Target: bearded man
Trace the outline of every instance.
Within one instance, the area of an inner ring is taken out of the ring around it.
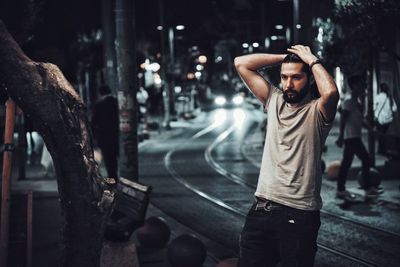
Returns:
[[[302,266],[313,266],[317,245],[316,241],[320,224],[320,210],[322,206],[322,202],[320,194],[322,177],[321,168],[321,153],[336,113],[339,94],[333,79],[318,59],[307,46],[295,45],[287,49],[290,54],[254,54],[246,55],[235,58],[235,66],[243,81],[251,92],[261,101],[267,114],[267,131],[262,161],[254,203],[247,216],[240,238],[240,249],[239,266],[245,267],[276,266],[279,262],[283,267]],[[257,72],[261,68],[280,64],[281,90],[275,87]],[[310,75],[314,77],[319,95],[316,99],[310,88]]]

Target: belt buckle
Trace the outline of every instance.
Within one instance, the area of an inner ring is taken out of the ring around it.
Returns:
[[[268,212],[272,210],[272,203],[270,201],[266,200],[257,200],[255,210],[257,211],[261,209],[262,209]]]
[[[270,201],[268,201],[265,203],[264,210],[268,212],[272,210],[272,205]]]

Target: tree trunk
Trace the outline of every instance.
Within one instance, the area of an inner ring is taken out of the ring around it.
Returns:
[[[99,175],[98,168],[93,156],[92,139],[85,111],[85,106],[74,89],[55,65],[47,63],[35,62],[26,56],[8,32],[0,19],[0,83],[10,96],[32,121],[35,129],[41,134],[54,162],[62,208],[65,218],[63,233],[64,244],[61,262],[61,266],[99,266],[105,220],[108,215],[113,199],[113,195]]]
[[[138,153],[137,130],[137,111],[136,94],[137,90],[136,85],[136,62],[134,33],[134,29],[133,25],[134,21],[133,17],[134,11],[134,1],[128,0],[116,0],[116,40],[117,72],[117,80],[119,111],[120,127],[119,176],[132,180],[138,180]]]

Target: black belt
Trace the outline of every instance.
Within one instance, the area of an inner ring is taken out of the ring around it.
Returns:
[[[278,203],[265,199],[259,197],[255,197],[255,203],[254,210],[258,211],[259,210],[271,211],[274,210],[282,210],[288,207]]]

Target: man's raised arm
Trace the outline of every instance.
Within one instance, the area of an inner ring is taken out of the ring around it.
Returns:
[[[245,84],[260,101],[265,105],[271,86],[271,84],[262,77],[257,71],[261,68],[266,66],[270,66],[280,64],[286,55],[287,54],[251,54],[238,57],[236,57],[234,61],[237,71]]]
[[[304,62],[310,66],[313,75],[316,82],[319,93],[321,97],[318,104],[318,107],[327,122],[331,122],[334,118],[336,113],[337,105],[339,98],[339,93],[335,83],[332,77],[326,70],[315,55],[312,54],[310,48],[307,46],[299,45],[295,45],[288,49],[288,51],[298,55]]]

